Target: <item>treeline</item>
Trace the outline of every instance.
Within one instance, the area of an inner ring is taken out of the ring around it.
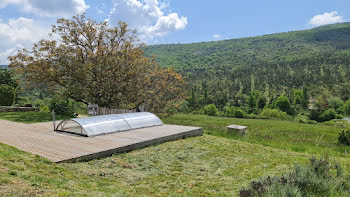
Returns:
[[[281,95],[269,99],[261,92],[257,90],[252,91],[248,94],[243,94],[235,100],[226,101],[224,105],[213,104],[216,103],[208,97],[206,93],[203,95],[196,95],[193,90],[191,95],[187,100],[180,104],[179,111],[186,113],[204,114],[214,116],[222,116],[242,118],[259,118],[272,119],[293,120],[304,123],[312,123],[328,121],[334,119],[339,119],[350,114],[350,99],[346,100],[343,100],[339,97],[332,95],[330,91],[324,91],[316,97],[311,97],[307,87],[300,89],[293,89]],[[220,103],[225,101],[219,99]]]
[[[221,111],[229,104],[246,109],[247,98],[257,92],[265,98],[267,104],[272,104],[280,95],[285,95],[293,102],[290,97],[292,91],[307,88],[309,98],[316,98],[322,95],[330,95],[335,96],[344,102],[350,99],[350,22],[319,27],[309,30],[284,33],[248,38],[201,43],[187,44],[157,45],[144,48],[147,55],[155,54],[160,65],[164,66],[171,65],[187,77],[188,83],[187,87],[189,108],[196,112],[206,105],[213,104]]]

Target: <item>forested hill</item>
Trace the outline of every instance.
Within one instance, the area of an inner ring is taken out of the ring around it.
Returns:
[[[350,97],[350,23],[341,23],[314,28],[308,30],[274,34],[254,37],[219,41],[188,44],[169,44],[149,46],[145,48],[146,57],[155,54],[161,66],[173,66],[188,77],[189,85],[189,90],[193,90],[198,97],[206,95],[208,102],[221,103],[226,100],[238,99],[243,94],[247,94],[252,90],[259,90],[269,97],[274,97],[293,88],[300,88],[307,85],[312,92],[317,92],[330,90],[346,99]]]

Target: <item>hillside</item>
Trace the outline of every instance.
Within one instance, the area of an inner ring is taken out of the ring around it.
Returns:
[[[348,77],[350,73],[350,22],[331,25],[323,26],[308,30],[274,34],[255,37],[219,41],[188,44],[170,44],[149,46],[145,48],[146,57],[155,54],[160,65],[165,66],[173,66],[180,72],[188,77],[189,85],[188,90],[193,90],[196,95],[208,94],[208,100],[220,104],[219,100],[225,101],[238,99],[235,95],[247,94],[252,90],[260,90],[268,97],[272,97],[294,88],[308,87],[314,95],[325,89],[331,90],[334,95],[338,95],[347,100],[350,95],[349,89],[350,85]]]

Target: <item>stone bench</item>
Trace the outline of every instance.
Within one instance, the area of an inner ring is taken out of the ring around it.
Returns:
[[[242,126],[233,124],[228,126],[227,125],[228,132],[237,132],[237,133],[242,135],[246,134],[247,130],[247,126]]]

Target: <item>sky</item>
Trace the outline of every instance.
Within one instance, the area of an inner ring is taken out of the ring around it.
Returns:
[[[57,18],[68,18],[74,15],[85,13],[88,17],[98,21],[108,21],[109,26],[115,26],[120,20],[128,23],[130,28],[138,31],[139,38],[148,45],[158,44],[202,42],[245,37],[307,29],[323,25],[350,21],[350,0],[295,0],[291,1],[271,0],[218,0],[214,1],[204,0],[0,0],[0,64],[8,64],[7,56],[16,54],[17,50],[24,48],[30,49],[34,43],[46,38],[51,29],[51,25],[56,23]]]

